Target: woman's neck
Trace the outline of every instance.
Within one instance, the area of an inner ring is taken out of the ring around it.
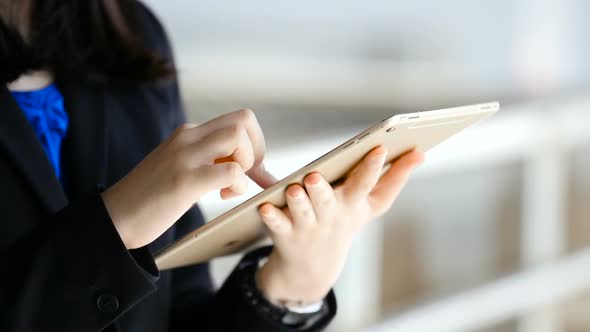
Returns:
[[[17,2],[10,0],[0,0],[0,20],[4,21],[7,25],[11,25],[16,27],[25,40],[28,40],[30,36],[30,24],[33,5],[33,1],[29,0],[21,0]],[[38,70],[25,73],[16,80],[7,84],[8,89],[12,91],[29,91],[38,90],[48,86],[53,82],[53,76],[50,71],[44,70]]]
[[[46,87],[53,82],[53,75],[48,71],[34,71],[20,76],[17,80],[12,82],[7,85],[10,91],[32,91],[41,89]]]
[[[9,0],[0,0],[0,19],[8,26],[13,26],[18,30],[25,40],[29,39],[30,35],[31,15],[32,17],[34,3],[30,0],[21,0],[17,1]]]

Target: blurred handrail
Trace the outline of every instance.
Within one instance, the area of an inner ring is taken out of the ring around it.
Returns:
[[[393,331],[399,332],[428,331],[463,331],[485,327],[490,324],[520,316],[524,317],[519,326],[519,331],[562,331],[560,311],[551,305],[590,288],[590,248],[566,257],[560,257],[565,247],[565,213],[567,184],[568,154],[575,148],[590,142],[590,127],[586,121],[590,98],[583,96],[566,102],[523,105],[521,112],[509,114],[475,130],[466,132],[464,137],[433,151],[430,167],[423,170],[422,175],[432,175],[465,167],[489,166],[504,160],[519,160],[524,163],[523,202],[521,253],[524,270],[512,276],[493,282],[470,291],[425,305],[388,319],[370,328],[368,332]],[[479,144],[483,149],[472,149]]]
[[[414,332],[434,331],[438,332],[457,331],[480,328],[489,324],[512,318],[517,315],[528,313],[529,309],[568,298],[581,290],[590,288],[590,249],[584,249],[579,252],[540,267],[536,267],[464,293],[413,309],[382,322],[371,328],[367,332]]]

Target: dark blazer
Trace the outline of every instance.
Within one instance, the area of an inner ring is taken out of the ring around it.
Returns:
[[[214,291],[207,264],[159,272],[151,254],[202,224],[203,217],[197,207],[190,210],[171,228],[147,247],[129,251],[125,248],[99,196],[100,190],[113,184],[125,175],[180,124],[185,121],[176,81],[145,84],[132,84],[120,82],[102,83],[85,79],[61,80],[57,83],[64,96],[71,124],[63,144],[62,159],[66,185],[62,188],[31,127],[6,88],[0,87],[0,280],[0,331],[135,331],[139,332],[192,331],[292,331],[274,319],[243,291],[240,266],[265,253],[256,253],[245,258],[218,292]],[[155,17],[143,6],[138,9],[146,46],[171,58],[171,51],[164,31]],[[328,296],[329,313],[307,330],[314,331],[324,328],[336,313],[335,299],[332,293]]]

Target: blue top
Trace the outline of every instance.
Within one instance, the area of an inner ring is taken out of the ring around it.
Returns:
[[[60,154],[62,142],[67,130],[69,122],[68,116],[65,110],[63,97],[54,83],[48,86],[39,90],[31,91],[13,91],[11,92],[17,103],[21,108],[36,134],[47,156],[55,171],[57,177],[63,185],[60,163]]]

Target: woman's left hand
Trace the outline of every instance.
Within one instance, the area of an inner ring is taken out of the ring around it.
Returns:
[[[267,226],[274,244],[274,248],[267,262],[259,271],[257,277],[258,286],[266,297],[273,303],[312,303],[321,301],[333,286],[342,270],[350,247],[355,236],[365,224],[386,212],[393,203],[406,182],[411,171],[423,161],[424,155],[416,150],[407,153],[393,162],[391,168],[380,178],[387,151],[382,147],[377,147],[370,152],[341,185],[334,188],[318,173],[312,173],[304,179],[304,188],[299,185],[291,185],[286,192],[287,207],[280,209],[268,203],[261,206],[259,211],[264,222]]]

